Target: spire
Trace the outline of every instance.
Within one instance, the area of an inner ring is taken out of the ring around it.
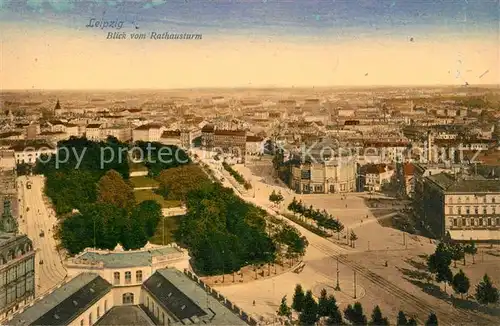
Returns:
[[[55,108],[54,107],[54,111],[62,110],[61,109],[60,103],[58,98]]]

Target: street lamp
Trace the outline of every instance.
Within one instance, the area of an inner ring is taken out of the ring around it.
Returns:
[[[337,255],[337,280],[335,289],[336,291],[340,291],[339,280],[339,258]]]

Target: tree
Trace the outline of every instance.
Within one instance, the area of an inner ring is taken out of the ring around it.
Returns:
[[[323,288],[321,291],[320,297],[318,301],[318,315],[321,317],[328,316],[328,300],[327,293],[326,289]]]
[[[455,293],[460,294],[463,299],[463,295],[467,293],[470,287],[470,283],[469,279],[464,273],[461,269],[453,278],[452,282],[452,286]]]
[[[348,305],[347,307],[344,311],[344,317],[348,320],[354,325],[367,325],[367,319],[363,312],[363,309],[361,303],[357,302],[353,305],[355,306]]]
[[[425,324],[427,326],[437,326],[438,324],[438,320],[436,315],[432,312],[429,315],[427,320]]]
[[[396,325],[399,326],[404,326],[408,325],[408,321],[406,317],[406,316],[403,311],[399,311],[397,318],[397,322]]]
[[[446,285],[452,282],[453,278],[453,274],[449,266],[441,266],[440,269],[438,269],[436,277],[436,281],[439,282],[444,282],[445,288],[445,293],[446,291]]]
[[[449,247],[449,249],[451,253],[451,257],[454,263],[454,267],[456,268],[456,264],[458,260],[464,259],[465,255],[464,246],[460,245],[462,244],[454,243],[456,244],[451,244]]]
[[[290,318],[291,314],[291,309],[287,304],[287,302],[286,295],[282,297],[281,303],[279,307],[278,314],[280,316]]]
[[[417,326],[417,323],[415,319],[413,318],[415,317],[410,317],[412,318],[408,319],[408,321],[407,325],[410,326]]]
[[[326,324],[329,325],[339,325],[343,324],[342,316],[340,312],[336,303],[336,300],[334,296],[330,295],[328,298],[327,303],[327,313],[328,319],[327,317]]]
[[[474,241],[472,241],[467,245],[465,246],[464,251],[465,253],[473,255],[472,256],[473,260],[473,264],[475,263],[474,259],[475,255],[477,252],[477,248]],[[465,264],[465,254],[464,256],[464,266]]]
[[[207,176],[199,166],[194,164],[190,164],[163,170],[160,174],[158,180],[160,182],[159,193],[169,200],[178,200],[185,201],[189,192],[201,188],[206,185],[211,183]]]
[[[99,181],[97,186],[98,192],[98,202],[111,204],[117,207],[124,208],[130,210],[133,206],[135,202],[135,199],[132,187],[127,183],[119,173],[114,170],[109,170]]]
[[[295,288],[295,290],[292,303],[292,307],[295,311],[300,312],[301,312],[304,306],[304,302],[305,296],[302,286],[299,284],[297,284]]]
[[[437,245],[436,252],[429,256],[427,264],[428,265],[428,269],[432,274],[436,274],[436,282],[445,282],[445,292],[446,290],[446,283],[451,283],[453,276],[449,266],[450,266],[451,262],[451,254],[445,243],[442,242]]]
[[[485,274],[482,281],[476,286],[476,292],[475,296],[477,301],[482,304],[484,304],[497,303],[499,299],[499,294],[498,290],[494,287],[492,282],[487,274]]]
[[[276,193],[275,190],[273,190],[269,197],[269,201],[270,201],[274,204],[278,206],[284,199],[281,193],[280,192]]]
[[[376,305],[372,312],[371,319],[369,324],[372,325],[379,326],[389,325],[388,319],[387,318],[382,316],[382,313],[379,306],[377,305]]]
[[[312,293],[309,289],[306,294],[304,299],[302,312],[301,312],[299,317],[299,321],[301,325],[315,325],[315,324],[318,320],[318,305],[313,297]]]
[[[355,242],[358,238],[356,234],[355,235],[354,231],[351,230],[350,236],[351,246],[352,247],[354,248],[355,246]]]

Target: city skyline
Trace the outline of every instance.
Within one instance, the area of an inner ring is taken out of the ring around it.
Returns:
[[[499,83],[498,2],[465,0],[451,3],[443,1],[312,1],[307,3],[275,1],[213,1],[209,3],[198,1],[150,1],[141,4],[128,1],[66,1],[32,1],[2,0],[0,4],[2,59],[0,65],[1,89],[164,89],[187,88],[378,86],[482,85]],[[150,33],[190,33],[202,35],[202,40],[178,40],[150,39]],[[109,32],[146,33],[147,39],[107,39]],[[96,21],[116,22],[113,28],[94,27]]]

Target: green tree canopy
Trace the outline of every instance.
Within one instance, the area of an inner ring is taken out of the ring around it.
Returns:
[[[408,321],[406,316],[404,312],[399,310],[397,318],[397,321],[396,325],[399,326],[404,326],[408,325]]]
[[[327,303],[327,317],[326,324],[329,325],[342,325],[343,323],[342,316],[337,305],[336,300],[334,296],[330,295],[328,298]]]
[[[463,295],[467,293],[470,287],[470,283],[469,279],[460,268],[460,271],[453,277],[452,284],[453,289],[455,293],[460,294],[463,298]]]
[[[292,308],[296,311],[300,313],[303,309],[304,305],[304,301],[305,295],[302,286],[299,284],[297,284],[295,288],[292,305]]]
[[[482,281],[476,286],[476,292],[475,296],[477,301],[482,304],[498,303],[499,299],[499,291],[494,287],[492,282],[487,274],[485,274]]]
[[[432,312],[429,315],[427,320],[425,324],[427,326],[437,326],[438,324],[438,320],[436,315]]]
[[[211,183],[207,176],[199,166],[195,164],[189,164],[161,171],[158,179],[160,183],[159,193],[169,200],[178,200],[185,201],[189,192],[197,189]]]
[[[318,305],[314,298],[313,297],[312,293],[309,289],[306,293],[304,300],[303,307],[302,311],[299,316],[299,321],[301,325],[315,325],[318,320]]]
[[[379,326],[385,326],[389,325],[388,319],[382,316],[382,313],[380,308],[377,304],[374,308],[371,316],[370,325]]]
[[[353,325],[367,325],[367,319],[365,315],[364,314],[362,306],[360,302],[356,302],[353,307],[350,303],[344,311],[344,315],[345,319],[349,320]]]
[[[108,170],[104,176],[102,176],[97,185],[98,193],[98,202],[103,203],[108,203],[120,208],[123,208],[127,210],[131,209],[135,203],[135,199],[133,189],[122,177],[119,173],[113,170]]]
[[[278,315],[290,318],[291,314],[291,309],[287,304],[286,294],[281,300],[280,307],[279,305]]]

